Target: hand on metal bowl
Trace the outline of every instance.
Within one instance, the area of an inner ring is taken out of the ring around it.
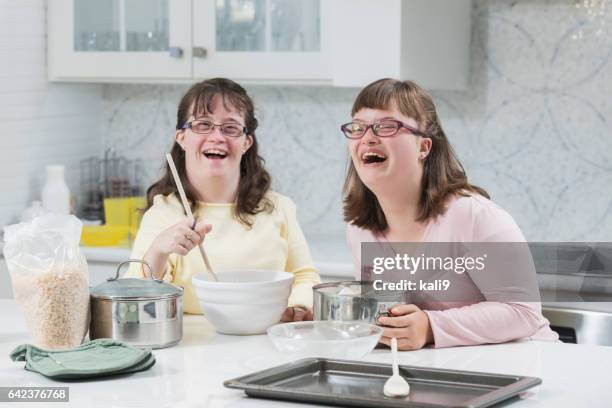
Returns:
[[[434,341],[431,326],[427,314],[414,304],[402,304],[396,305],[389,309],[387,314],[380,314],[376,322],[384,329],[383,334],[379,342],[390,347],[392,337],[397,337],[398,346],[398,350],[417,350]]]
[[[287,307],[281,318],[281,322],[305,321],[309,321],[313,320],[313,311],[311,308],[307,308],[300,306],[294,306],[292,307]]]

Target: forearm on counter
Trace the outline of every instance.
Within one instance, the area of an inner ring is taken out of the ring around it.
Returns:
[[[531,336],[546,322],[536,304],[523,303],[481,302],[472,305],[444,310],[433,311],[429,310],[425,311],[428,316],[434,337],[435,348],[465,345],[474,345],[492,343],[501,343]]]

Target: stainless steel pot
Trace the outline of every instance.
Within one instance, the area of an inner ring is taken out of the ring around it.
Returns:
[[[372,324],[376,324],[379,315],[387,313],[388,308],[405,300],[405,295],[400,292],[379,292],[372,289],[371,282],[359,281],[344,281],[320,284],[313,287],[314,305],[313,303],[314,320],[328,320],[351,321],[355,320],[366,321]]]
[[[155,348],[169,347],[178,343],[182,337],[183,299],[183,288],[168,283],[156,278],[154,280],[131,278],[118,279],[121,267],[132,262],[138,262],[147,266],[150,272],[150,267],[146,262],[139,260],[130,260],[121,263],[118,267],[115,276],[107,279],[107,281],[91,289],[91,318],[89,335],[91,339],[104,338],[112,338],[132,345]]]

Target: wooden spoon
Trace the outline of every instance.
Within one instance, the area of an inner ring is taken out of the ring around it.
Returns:
[[[195,220],[192,212],[186,197],[185,192],[180,179],[174,162],[171,155],[167,152],[166,157],[167,161],[171,170],[172,175],[178,190],[181,201],[187,216]],[[210,275],[215,282],[219,281],[211,266],[204,248],[201,243],[198,248],[207,270]]]

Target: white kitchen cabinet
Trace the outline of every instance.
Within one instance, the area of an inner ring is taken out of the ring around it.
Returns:
[[[332,0],[329,20],[336,22],[331,42],[333,65],[333,85],[338,86],[362,86],[377,79],[388,77],[414,80],[427,89],[465,89],[468,83],[471,34],[471,0],[388,0],[382,1],[360,0]]]
[[[54,0],[48,2],[49,76],[51,80],[101,82],[188,82],[218,76],[228,77],[240,82],[264,84],[316,84],[361,87],[375,79],[386,77],[413,79],[429,89],[461,89],[466,87],[469,70],[471,0],[386,0],[382,2],[367,0],[106,0]]]
[[[193,7],[194,24],[193,28],[194,50],[199,51],[194,54],[193,67],[195,79],[222,76],[242,81],[255,81],[269,83],[281,82],[286,83],[296,82],[303,83],[329,83],[331,76],[331,62],[327,38],[327,0],[194,0]],[[204,49],[206,54],[202,55]]]
[[[48,67],[50,80],[103,82],[119,79],[169,80],[191,78],[191,0],[53,0],[48,2]]]
[[[239,81],[272,82],[329,82],[331,64],[325,39],[326,13],[325,0],[115,0],[102,2],[95,0],[55,0],[48,3],[48,31],[49,79],[58,81],[124,82],[176,82],[220,76],[229,77]]]

